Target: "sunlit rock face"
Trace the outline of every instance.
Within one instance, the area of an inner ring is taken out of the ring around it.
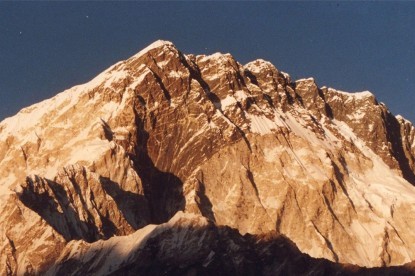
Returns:
[[[267,61],[257,60],[242,66],[230,54],[184,55],[171,42],[157,41],[130,58],[114,65],[89,82],[69,89],[50,99],[26,108],[0,123],[0,273],[13,275],[62,272],[107,274],[113,271],[124,272],[130,269],[144,273],[158,262],[165,262],[175,268],[181,263],[217,268],[226,254],[213,242],[218,234],[222,240],[240,239],[240,251],[228,253],[251,261],[263,254],[274,254],[277,262],[289,260],[271,250],[250,248],[255,244],[249,237],[254,234],[256,241],[271,236],[281,238],[294,250],[290,254],[305,256],[314,264],[318,261],[307,256],[366,267],[401,265],[415,259],[415,222],[414,128],[411,123],[399,116],[395,117],[370,92],[348,93],[325,87],[319,88],[313,78],[294,81]],[[179,240],[184,244],[171,246],[171,253],[152,258],[139,250],[142,238],[155,235],[151,243],[143,242],[143,248],[164,248],[159,242],[164,232],[179,227],[182,220],[190,234],[189,239]],[[119,254],[111,267],[88,270],[93,263],[97,266],[102,254]],[[237,261],[230,263],[227,272],[244,270]],[[179,247],[189,253],[177,258],[173,254]],[[146,260],[133,264],[122,259],[139,260],[139,255]],[[232,236],[221,234],[222,229],[233,232]],[[244,247],[254,258],[243,254]],[[160,273],[169,272],[168,264]]]

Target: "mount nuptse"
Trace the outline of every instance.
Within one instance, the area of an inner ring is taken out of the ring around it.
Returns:
[[[394,116],[370,92],[348,93],[325,87],[319,88],[312,78],[294,81],[267,61],[257,60],[241,66],[230,54],[184,55],[171,42],[157,41],[130,58],[114,65],[89,82],[69,89],[52,98],[26,108],[0,123],[0,274],[15,275],[31,274],[68,275],[142,273],[207,273],[218,272],[238,274],[319,273],[411,273],[413,264],[403,265],[415,260],[415,166],[415,130],[411,123],[400,116]],[[359,267],[383,267],[364,269]]]

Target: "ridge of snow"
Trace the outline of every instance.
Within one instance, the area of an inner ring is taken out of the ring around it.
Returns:
[[[284,77],[286,79],[290,79],[291,77],[288,73],[281,71],[280,72]]]
[[[110,80],[113,81],[121,77],[125,77],[125,72],[121,69],[113,70],[118,66],[124,62],[121,61],[111,66],[86,83],[74,86],[61,92],[50,98],[21,109],[17,114],[7,118],[0,122],[0,139],[4,139],[11,134],[16,134],[23,130],[27,131],[36,126],[42,117],[52,110],[59,109],[59,114],[62,114],[73,106],[77,104],[77,100],[84,94],[103,83],[107,86],[106,82]],[[62,104],[66,104],[63,108],[59,108]]]
[[[315,79],[311,77],[307,78],[304,78],[296,80],[295,83],[302,82],[307,82],[312,81],[310,82],[315,82]]]
[[[73,258],[85,263],[92,261],[95,256],[95,260],[90,265],[91,268],[98,268],[97,273],[100,275],[105,275],[114,271],[127,259],[131,256],[132,253],[145,243],[148,237],[153,234],[156,229],[160,226],[150,224],[127,236],[116,236],[104,241],[101,240],[91,244],[90,247],[83,250],[79,247],[80,243],[72,242],[73,244],[79,246],[72,246],[72,249],[69,253],[69,258]],[[56,275],[56,267],[52,267],[45,275]]]
[[[399,121],[405,123],[410,123],[412,126],[412,122],[410,121],[400,114],[398,114],[394,117]]]
[[[142,228],[131,234],[124,236],[114,236],[107,240],[100,240],[89,245],[85,248],[82,248],[83,242],[73,241],[69,243],[71,249],[64,258],[73,259],[85,264],[90,262],[89,268],[94,269],[94,274],[101,275],[106,275],[118,270],[126,260],[134,257],[134,253],[144,247],[149,239],[169,229],[175,229],[177,226],[189,224],[203,227],[208,224],[208,219],[195,214],[186,213],[179,211],[167,222],[159,225],[150,224]],[[185,242],[187,231],[175,231],[172,238],[177,246]],[[60,266],[52,266],[45,275],[56,275],[56,270]]]
[[[68,101],[69,102],[64,108],[71,107],[76,104],[76,100],[84,90],[80,88],[83,86],[76,86],[62,92],[51,98],[32,105],[28,107],[22,109],[15,115],[7,118],[0,122],[0,139],[4,139],[10,134],[14,134],[18,133],[22,128],[24,130],[36,126],[39,120],[52,109],[56,108]]]
[[[356,92],[347,92],[339,90],[338,90],[331,88],[327,88],[332,92],[336,92],[343,95],[350,97],[352,97],[355,99],[359,100],[371,97],[374,97],[373,93],[369,92],[371,91],[364,90],[366,91]]]
[[[265,69],[265,70],[269,68],[270,67],[275,68],[273,64],[271,62],[261,59],[256,59],[256,60],[249,62],[243,66],[244,69],[248,69],[250,71],[254,73],[258,73]]]
[[[134,57],[136,58],[141,56],[150,51],[151,50],[164,46],[173,46],[174,48],[174,44],[172,42],[163,40],[157,40],[133,56]]]
[[[201,62],[203,62],[207,60],[221,60],[227,57],[230,57],[231,55],[230,53],[226,53],[224,54],[220,52],[217,52],[210,55],[202,55],[200,59]]]
[[[405,120],[405,119],[401,114],[397,114],[395,117],[396,119],[401,120]]]

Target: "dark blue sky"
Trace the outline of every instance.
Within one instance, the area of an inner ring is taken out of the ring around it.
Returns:
[[[0,2],[0,120],[15,113],[23,107],[50,97],[65,89],[89,80],[109,66],[120,60],[127,58],[157,39],[171,40],[183,53],[199,53],[229,52],[242,63],[261,58],[271,61],[277,68],[290,74],[293,79],[312,76],[320,86],[324,85],[351,92],[369,90],[375,94],[379,100],[385,102],[394,114],[401,114],[415,123],[414,93],[415,89],[415,2],[184,2]]]

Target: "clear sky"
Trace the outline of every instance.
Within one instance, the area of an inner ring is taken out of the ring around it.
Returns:
[[[379,101],[385,102],[394,114],[401,114],[415,123],[415,16],[415,2],[173,2],[95,2],[0,2],[0,120],[15,113],[24,107],[52,96],[72,86],[86,82],[114,63],[127,58],[157,39],[170,40],[184,53],[209,54],[219,51],[224,53],[229,52],[242,64],[258,58],[269,60],[280,70],[287,72],[295,79],[313,76],[320,86],[328,86],[351,92],[368,90],[375,94]]]

